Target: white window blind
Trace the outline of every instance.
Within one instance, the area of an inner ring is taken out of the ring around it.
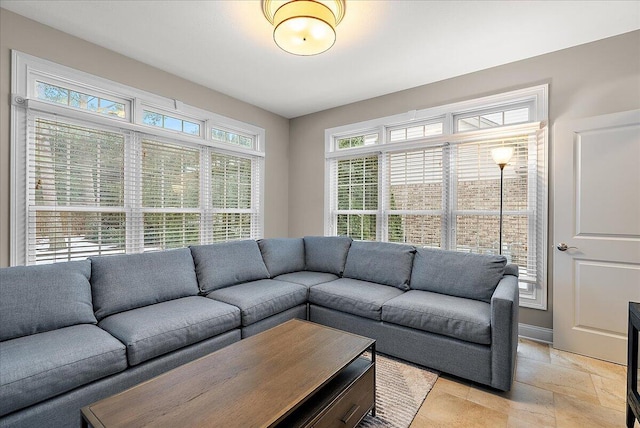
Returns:
[[[144,238],[144,251],[183,247],[200,243],[200,231],[201,212],[200,205],[200,150],[156,141],[144,138],[141,145],[142,203]]]
[[[486,254],[496,254],[500,252],[499,245],[500,169],[492,159],[491,150],[497,147],[506,146],[514,148],[513,156],[504,169],[503,204],[503,244],[502,253],[510,262],[518,265],[520,269],[520,278],[525,288],[527,283],[535,283],[537,277],[538,205],[541,184],[538,178],[538,137],[536,133],[527,133],[511,137],[497,139],[487,138],[472,142],[461,143],[452,146],[452,170],[453,180],[452,217],[454,236],[451,247],[458,251]]]
[[[375,240],[377,236],[379,187],[378,156],[367,156],[345,159],[336,159],[331,162],[331,174],[334,191],[331,202],[333,222],[336,234],[351,236],[355,239],[368,240]]]
[[[58,120],[52,120],[33,116],[28,119],[29,133],[28,203],[27,215],[28,227],[28,260],[39,263],[83,259],[89,255],[119,253],[125,251],[125,227],[124,178],[123,173],[125,138],[124,134]]]
[[[213,214],[213,241],[221,241],[248,238],[261,235],[261,226],[258,220],[259,206],[260,202],[255,196],[260,184],[260,172],[258,163],[249,158],[219,153],[211,153],[211,187]]]
[[[491,149],[506,145],[514,149],[513,157],[504,169],[503,210],[503,253],[509,262],[519,265],[521,289],[525,293],[533,293],[537,282],[541,280],[540,260],[544,257],[539,242],[543,242],[544,224],[542,220],[544,187],[544,139],[539,131],[516,132],[512,136],[496,138],[488,134],[470,141],[466,138],[459,142],[431,145],[425,148],[413,148],[402,151],[390,151],[368,156],[329,159],[332,234],[352,236],[356,240],[379,240],[482,254],[499,254],[500,184],[500,169],[492,159]],[[378,200],[382,200],[382,207],[378,209]]]
[[[447,168],[443,161],[445,155],[442,145],[425,149],[391,153],[386,154],[386,180],[384,185],[385,193],[385,211],[387,222],[387,237],[389,242],[398,242],[439,248],[446,246],[446,238],[443,234],[446,230],[446,222],[445,209],[447,204],[444,195],[448,180]]]
[[[148,135],[78,123],[34,113],[29,118],[28,184],[28,263],[46,263],[82,259],[94,255],[160,250],[234,239],[256,238],[262,236],[261,199],[262,158],[225,154],[207,146],[195,147],[168,141]]]

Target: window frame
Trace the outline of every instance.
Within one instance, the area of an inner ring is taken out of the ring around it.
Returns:
[[[198,118],[189,117],[176,112],[171,112],[164,109],[155,107],[156,106],[143,105],[141,114],[142,118],[142,125],[149,127],[149,132],[153,132],[158,129],[162,129],[162,130],[180,135],[184,135],[192,137],[203,137],[203,131],[205,127],[205,120]],[[164,126],[152,125],[144,122],[145,113],[157,114],[162,116],[164,125],[164,121],[167,117],[181,121],[182,126],[184,130],[184,122],[192,123],[199,126],[199,130],[198,134],[194,134],[186,132],[183,130],[175,130]]]
[[[512,136],[518,133],[535,133],[538,139],[537,151],[538,165],[535,172],[538,182],[537,206],[535,208],[536,226],[529,226],[529,235],[536,239],[537,280],[535,285],[523,280],[520,289],[520,306],[542,310],[547,310],[547,284],[548,266],[547,262],[548,230],[548,84],[536,86],[480,98],[399,114],[331,128],[325,130],[325,235],[335,235],[334,217],[335,197],[331,175],[332,162],[350,157],[362,157],[375,154],[379,156],[379,191],[377,240],[388,240],[388,211],[385,205],[387,190],[382,180],[382,174],[385,174],[384,157],[390,153],[421,149],[439,145],[450,145],[482,139],[490,135],[494,138]],[[456,120],[460,118],[522,108],[529,107],[529,121],[511,125],[502,125],[483,129],[458,132]],[[443,134],[439,135],[390,142],[391,130],[436,122],[443,122]],[[378,132],[377,144],[361,147],[337,149],[337,139],[366,135]],[[442,248],[449,248],[456,234],[450,230],[442,230]],[[446,215],[453,216],[453,207],[443,206]],[[456,223],[449,217],[445,224],[450,227]],[[449,195],[449,205],[454,195]],[[452,182],[454,177],[447,177]]]
[[[63,79],[42,75],[36,77],[28,83],[31,88],[29,93],[35,99],[44,103],[93,114],[99,117],[108,117],[114,120],[126,121],[130,120],[132,109],[132,100],[127,98],[123,98],[115,94],[110,94],[97,89],[83,87]],[[97,111],[75,107],[69,105],[66,107],[62,104],[53,102],[39,98],[37,94],[37,89],[38,83],[42,83],[70,91],[81,93],[85,95],[90,95],[96,96],[102,99],[119,103],[124,106],[124,117],[106,115]],[[86,92],[92,92],[88,94]]]
[[[222,153],[251,159],[252,197],[252,218],[251,233],[255,239],[262,238],[264,222],[265,129],[185,104],[180,101],[160,96],[42,59],[12,49],[11,111],[11,147],[10,262],[11,266],[25,264],[30,260],[28,255],[29,223],[27,217],[29,198],[28,158],[29,125],[30,115],[53,117],[85,126],[126,133],[124,169],[126,175],[137,169],[133,155],[136,147],[140,147],[143,138],[148,137],[153,140],[181,146],[198,148],[201,153]],[[125,118],[112,116],[38,99],[36,91],[37,81],[43,82],[89,95],[103,96],[110,100],[125,103]],[[144,109],[202,125],[199,136],[149,125],[142,122]],[[210,138],[212,127],[236,131],[252,139],[252,148],[217,142]],[[144,229],[140,230],[134,240],[129,237],[130,221],[127,218],[126,241],[126,253],[144,252]],[[212,243],[212,233],[202,233],[205,219],[213,216],[201,205],[201,244]],[[211,180],[203,178],[207,173],[201,170],[201,200],[203,188]],[[128,213],[132,208],[131,200],[125,196]],[[141,209],[140,216],[145,212],[141,203],[135,209]],[[137,190],[141,199],[142,188]],[[141,169],[134,173],[141,175]]]
[[[529,100],[524,102],[517,102],[504,104],[491,107],[472,109],[461,112],[454,113],[452,116],[453,124],[453,132],[457,134],[465,132],[471,132],[481,130],[493,130],[514,125],[532,122],[532,119],[529,120],[511,124],[504,124],[473,130],[463,131],[459,130],[459,120],[477,116],[479,117],[496,113],[503,113],[503,120],[504,118],[504,113],[525,108],[529,108],[529,117],[531,118],[533,114],[533,105]]]
[[[445,132],[445,116],[433,118],[427,120],[417,121],[412,121],[409,123],[404,123],[393,126],[385,127],[386,137],[385,141],[389,144],[394,144],[404,142],[410,142],[422,140],[428,138],[441,137]],[[429,136],[411,137],[407,137],[403,140],[394,140],[392,137],[392,131],[403,130],[408,131],[409,128],[418,127],[420,126],[425,127],[434,124],[442,124],[442,130],[440,133]]]

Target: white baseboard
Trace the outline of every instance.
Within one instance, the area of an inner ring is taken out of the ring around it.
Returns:
[[[518,328],[519,337],[532,340],[549,344],[553,344],[553,330],[551,329],[541,327],[527,324],[519,323]]]

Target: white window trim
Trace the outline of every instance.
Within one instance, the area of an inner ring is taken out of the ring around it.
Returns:
[[[155,107],[156,106],[143,105],[142,111],[142,115],[144,118],[144,111],[159,114],[166,117],[169,117],[199,125],[199,133],[198,135],[186,133],[186,132],[174,130],[160,126],[144,124],[143,125],[148,127],[154,131],[158,130],[164,130],[180,136],[182,135],[191,136],[198,138],[203,138],[203,132],[204,134],[206,120],[203,120],[184,115],[180,112],[176,112],[168,111],[164,109]]]
[[[49,112],[100,124],[116,125],[124,129],[145,132],[151,132],[157,135],[163,134],[168,137],[226,149],[231,151],[259,156],[265,156],[265,130],[259,127],[185,104],[178,100],[163,97],[87,73],[14,50],[12,50],[12,85],[11,94],[12,106]],[[47,81],[67,84],[77,91],[91,91],[131,103],[131,112],[126,119],[109,117],[39,100],[35,95],[35,82],[39,77]],[[205,125],[201,136],[194,136],[144,124],[142,120],[144,108],[154,110]],[[211,127],[220,127],[256,137],[255,149],[249,149],[227,144],[217,143],[210,138]]]
[[[523,131],[542,130],[543,146],[541,152],[543,169],[544,189],[540,202],[542,214],[540,220],[543,239],[542,245],[541,280],[530,292],[520,292],[520,306],[547,311],[548,303],[547,281],[548,269],[548,244],[548,134],[547,130],[548,116],[548,84],[532,87],[465,101],[419,110],[414,110],[404,113],[331,128],[325,130],[325,204],[324,231],[325,235],[333,234],[332,226],[333,222],[331,208],[332,187],[330,166],[332,160],[406,150],[450,143],[470,141],[488,133],[499,138],[500,134],[508,135],[519,130]],[[455,133],[454,122],[455,118],[513,107],[523,107],[527,105],[531,106],[529,122],[513,125],[507,125],[478,130]],[[443,121],[443,135],[408,140],[400,142],[389,142],[389,130],[400,127],[432,122]],[[378,143],[373,145],[348,149],[337,149],[336,141],[342,137],[378,133]],[[379,221],[383,218],[382,211],[382,198],[379,202],[378,217]],[[382,234],[384,225],[379,225],[377,234]]]
[[[455,133],[460,133],[466,131],[458,131],[458,120],[471,117],[486,115],[499,112],[529,107],[531,106],[531,100],[520,102],[516,102],[497,105],[471,110],[467,110],[463,112],[458,112],[452,115],[453,128]],[[500,125],[500,126],[481,129],[481,130],[494,129],[510,125]],[[514,125],[530,123],[532,121],[527,121],[525,122],[520,122]],[[528,113],[532,114],[532,108]]]
[[[257,191],[252,202],[252,214],[258,212],[256,229],[263,233],[264,225],[265,130],[260,127],[185,104],[181,101],[164,97],[93,75],[12,49],[11,116],[10,137],[11,149],[10,167],[12,172],[10,179],[10,265],[21,265],[26,262],[28,231],[27,223],[28,179],[28,150],[25,143],[28,133],[28,113],[32,111],[61,116],[70,120],[125,130],[167,139],[195,147],[205,146],[214,149],[219,153],[251,158],[253,163],[259,162],[258,168],[252,168]],[[125,118],[112,117],[44,101],[37,98],[35,84],[37,80],[48,82],[86,93],[103,95],[112,100],[125,103]],[[196,136],[145,124],[142,121],[144,108],[201,124],[201,136]],[[214,141],[211,137],[211,127],[234,131],[254,138],[254,145],[252,149]],[[125,157],[125,169],[130,167],[129,157]],[[129,249],[129,239],[127,239],[127,252]],[[139,244],[134,244],[139,251]]]

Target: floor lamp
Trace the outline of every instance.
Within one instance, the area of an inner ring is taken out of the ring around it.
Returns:
[[[510,160],[513,155],[513,147],[500,146],[492,149],[491,154],[494,161],[500,168],[500,200],[499,235],[499,254],[502,254],[502,246],[503,224],[503,182],[504,168]]]

